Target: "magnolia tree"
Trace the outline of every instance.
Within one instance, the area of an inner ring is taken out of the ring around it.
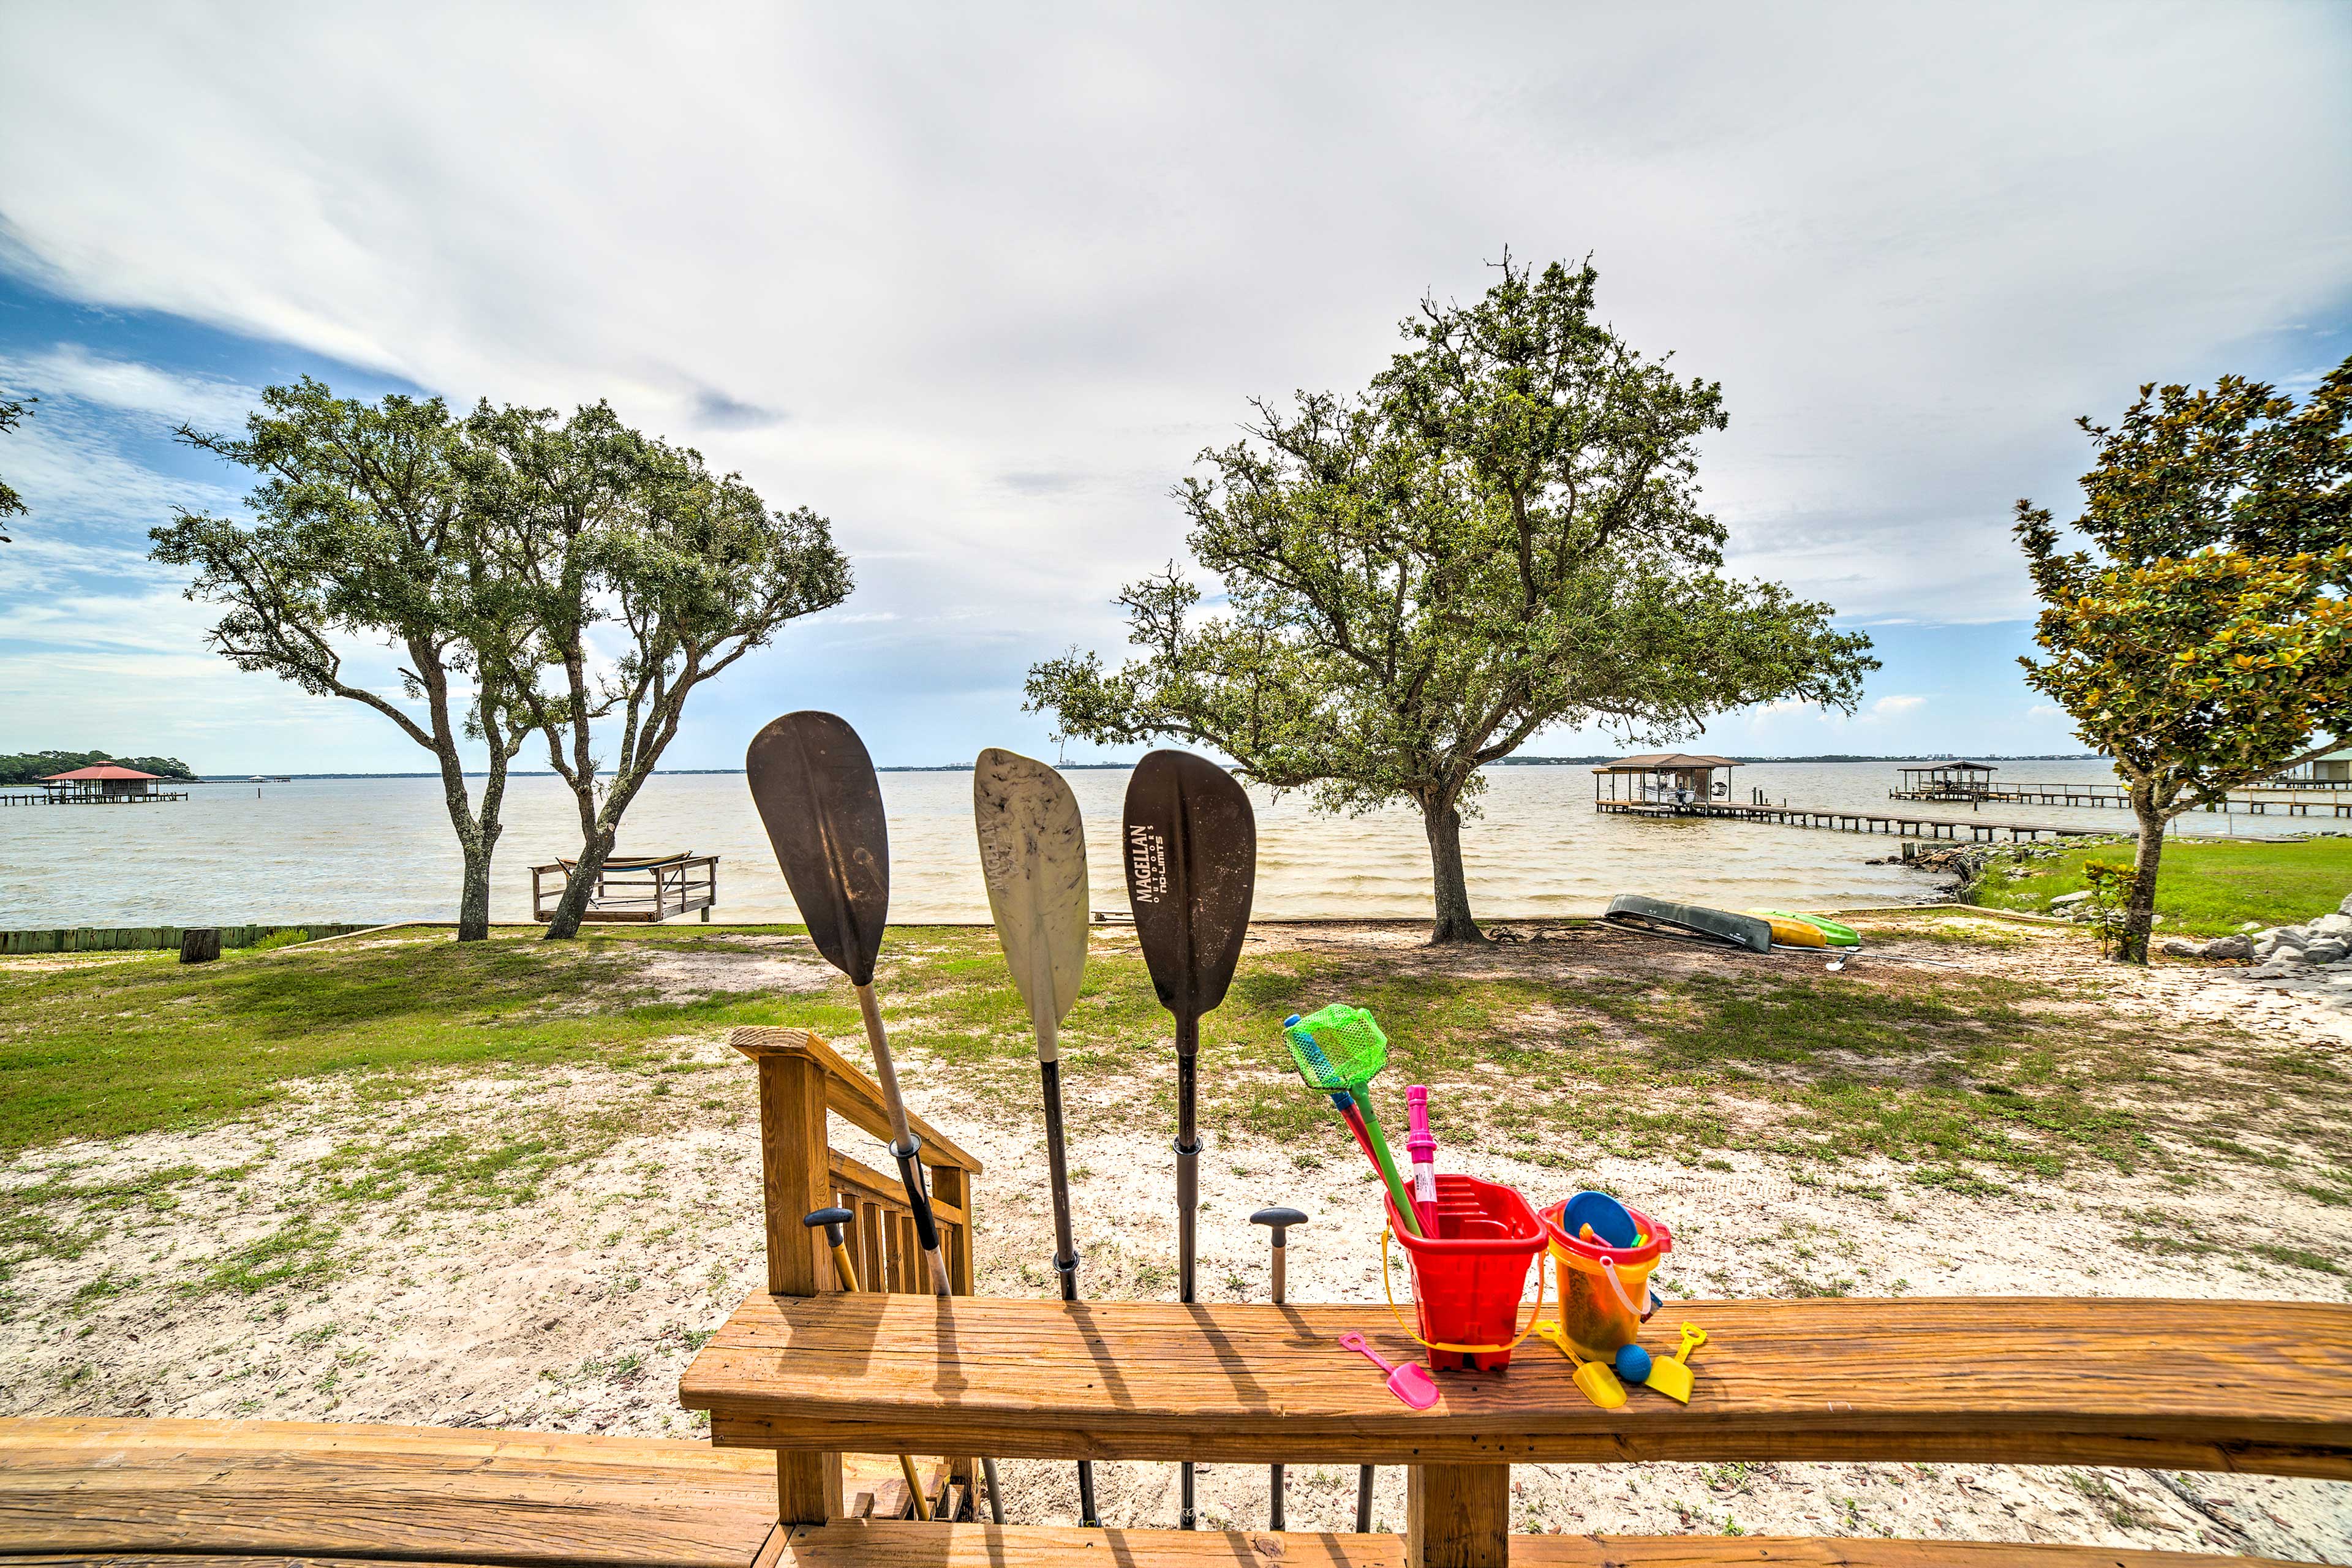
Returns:
[[[2147,384],[2116,427],[2077,422],[2096,445],[2095,467],[2083,479],[2086,507],[2073,525],[2091,547],[2065,552],[2050,511],[2019,500],[2014,528],[2042,603],[2035,637],[2047,657],[2022,659],[2029,682],[2067,710],[2084,742],[2114,757],[2140,826],[2134,878],[2124,907],[2119,957],[2145,964],[2167,822],[2250,783],[2326,752],[2352,730],[2352,359],[2332,371],[2303,405],[2263,384],[2224,376],[2210,391]]]
[[[1601,722],[1629,738],[1663,742],[1691,733],[1709,713],[1790,697],[1850,709],[1870,668],[1867,638],[1831,630],[1828,606],[1798,601],[1775,584],[1734,582],[1717,574],[1725,530],[1698,504],[1696,441],[1725,425],[1720,390],[1641,356],[1592,317],[1595,269],[1555,264],[1538,271],[1506,258],[1491,290],[1472,305],[1430,302],[1402,328],[1409,345],[1361,395],[1304,395],[1288,409],[1260,401],[1244,441],[1201,454],[1207,470],[1177,489],[1199,564],[1223,583],[1228,605],[1204,616],[1192,577],[1175,565],[1121,592],[1138,656],[1116,668],[1076,648],[1029,671],[1028,708],[1053,713],[1059,733],[1112,744],[1170,736],[1215,747],[1262,784],[1308,790],[1319,809],[1354,813],[1409,801],[1424,819],[1434,882],[1433,942],[1483,941],[1466,893],[1460,835],[1485,783],[1480,770],[1510,755],[1548,725]]]

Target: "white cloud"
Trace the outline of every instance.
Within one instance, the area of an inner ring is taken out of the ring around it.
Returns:
[[[45,401],[67,397],[130,413],[151,416],[166,426],[185,423],[205,429],[236,428],[258,400],[258,390],[225,379],[184,374],[150,364],[94,355],[82,346],[68,343],[26,357],[0,356],[0,384],[36,395]]]
[[[2049,704],[2036,704],[2027,709],[2027,718],[2032,719],[2041,719],[2068,721],[2070,717],[2062,708]]]
[[[1486,10],[1435,26],[1408,11],[889,12],[752,5],[565,11],[417,5],[398,18],[314,6],[262,18],[92,3],[0,11],[0,137],[43,152],[9,170],[10,250],[70,299],[181,315],[409,376],[434,391],[562,405],[599,396],[746,474],[772,500],[826,511],[861,576],[852,617],[898,616],[914,679],[954,667],[958,626],[1003,627],[1002,665],[1080,643],[1119,653],[1115,587],[1182,552],[1183,522],[1165,492],[1202,446],[1231,440],[1249,394],[1361,384],[1423,289],[1475,294],[1507,242],[1523,258],[1596,256],[1604,312],[1641,347],[1725,385],[1732,426],[1706,453],[1708,500],[1733,527],[1733,562],[1863,617],[1984,621],[2030,607],[2007,516],[2021,493],[2066,510],[2084,456],[2072,416],[2117,410],[2137,383],[2324,362],[2345,300],[2342,214],[2352,196],[2352,142],[2337,133],[2352,37],[2326,8],[1752,8]],[[153,419],[227,416],[244,389],[60,350],[44,370],[74,396]],[[176,482],[91,464],[40,474],[47,501],[155,520]],[[2216,123],[2266,127],[2261,177]]]
[[[132,526],[140,530],[169,521],[175,504],[205,509],[235,504],[232,492],[198,479],[160,473],[123,456],[111,432],[87,416],[37,406],[33,415],[5,438],[5,465],[0,470],[25,499],[27,515],[12,520],[9,531],[22,547],[42,538],[63,543],[86,542],[95,525]]]
[[[1893,694],[1877,698],[1869,706],[1868,718],[1874,719],[1905,714],[1925,706],[1929,700],[1927,696],[1908,694]]]
[[[1469,292],[1505,241],[1527,256],[1598,254],[1605,310],[1640,342],[1726,384],[1734,422],[1710,459],[1711,494],[1744,528],[1742,561],[1828,592],[1850,613],[2021,605],[2005,502],[2023,490],[2058,500],[2080,457],[2071,415],[2112,407],[2146,376],[2195,374],[2225,346],[2337,301],[2350,142],[2326,132],[2347,66],[2345,34],[2310,11],[1977,11],[1960,26],[1938,14],[1711,9],[1673,17],[1521,12],[1433,31],[1405,15],[1359,18],[1335,61],[1327,27],[1236,10],[1106,20],[944,14],[906,28],[855,12],[618,12],[551,45],[547,14],[422,6],[397,28],[325,7],[274,20],[270,49],[192,14],[86,6],[16,11],[0,73],[0,126],[46,154],[11,172],[10,221],[53,281],[87,299],[174,310],[398,370],[439,389],[562,402],[609,392],[641,418],[681,430],[712,406],[792,411],[782,423],[712,432],[709,445],[787,496],[814,495],[864,543],[923,541],[941,574],[1000,579],[1017,554],[1087,600],[1166,553],[1181,531],[1161,493],[1203,440],[1224,438],[1249,393],[1362,379],[1423,286]],[[2242,110],[2276,129],[2261,180],[2203,127]],[[1076,470],[1126,482],[1013,491],[1001,476]]]

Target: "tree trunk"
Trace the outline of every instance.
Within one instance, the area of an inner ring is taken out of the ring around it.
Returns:
[[[546,940],[568,940],[575,937],[602,868],[612,851],[617,836],[617,827],[606,827],[591,833],[585,840],[544,936]]]
[[[1460,845],[1461,818],[1454,797],[1449,795],[1423,805],[1424,823],[1433,861],[1435,909],[1430,944],[1485,943],[1487,940],[1471,914]]]
[[[2140,828],[2135,861],[2135,876],[2125,910],[2125,922],[2117,942],[2117,961],[2144,965],[2148,962],[2148,948],[2167,816],[2158,810],[2147,785],[2134,785],[2130,795]]]
[[[489,908],[491,850],[478,843],[478,835],[476,841],[460,840],[464,859],[457,940],[462,942],[486,940],[489,933]]]

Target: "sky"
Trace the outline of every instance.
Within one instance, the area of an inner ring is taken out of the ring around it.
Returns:
[[[1497,258],[1594,259],[1602,313],[1636,348],[1723,385],[1731,425],[1702,448],[1706,501],[1730,531],[1729,565],[1829,603],[1885,659],[1853,716],[1780,704],[1718,717],[1696,742],[1739,754],[2077,752],[2068,723],[2021,682],[2032,598],[2007,528],[2020,495],[2072,514],[2089,449],[2073,417],[2114,417],[2140,384],[2245,374],[2300,391],[2352,352],[2352,7],[2336,5],[1713,5],[974,7],[110,5],[0,7],[0,387],[41,400],[0,461],[31,507],[0,551],[0,747],[180,755],[204,772],[419,771],[431,763],[381,715],[232,668],[203,643],[213,616],[145,557],[146,531],[181,506],[235,516],[245,485],[170,438],[176,424],[234,429],[261,385],[309,374],[353,396],[401,390],[562,407],[606,397],[631,424],[694,445],[779,505],[814,507],[856,565],[857,591],[698,694],[666,766],[731,767],[766,718],[812,705],[851,718],[885,765],[959,763],[990,743],[1054,755],[1048,719],[1019,711],[1024,669],[1072,645],[1120,655],[1116,588],[1185,552],[1170,491],[1202,447],[1234,439],[1251,395],[1359,387],[1384,364],[1418,300],[1481,292]],[[1551,731],[1531,752],[1612,751],[1605,733]],[[351,667],[380,689],[396,681],[389,654],[355,645]]]

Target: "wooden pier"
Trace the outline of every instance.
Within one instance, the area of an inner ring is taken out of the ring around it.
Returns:
[[[1957,790],[1902,789],[1889,791],[1889,799],[1937,802],[1949,805],[2014,804],[2045,806],[2084,807],[2130,811],[2129,795],[2121,784],[2017,782],[1984,786],[1971,794]],[[2208,813],[2335,816],[2352,819],[2352,789],[2336,789],[2324,784],[2290,789],[2253,789],[2228,795],[2222,803],[2210,804],[2200,808]]]
[[[1818,829],[1973,842],[2034,842],[2046,836],[2053,839],[2098,836],[2105,830],[1968,819],[1952,819],[1859,812],[1848,809],[1696,801],[1685,804],[1603,799],[1595,802],[1598,813],[1660,818],[1679,816],[1727,819]]]
[[[0,794],[0,806],[54,805],[98,805],[139,804],[184,800],[190,798],[188,791],[131,794],[53,794],[47,793]]]

